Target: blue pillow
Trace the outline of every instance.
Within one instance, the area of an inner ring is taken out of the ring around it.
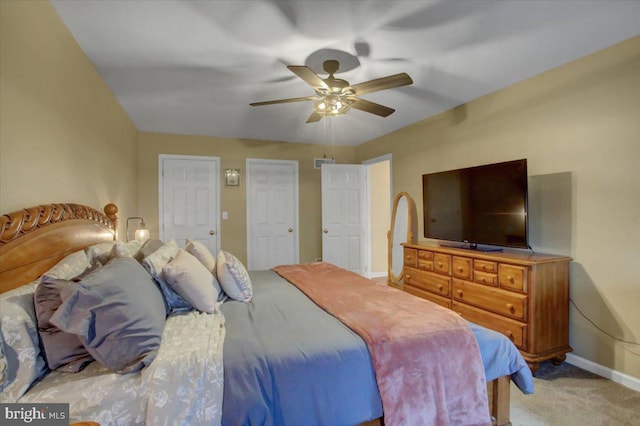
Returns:
[[[75,334],[90,354],[100,363],[119,374],[124,374],[137,371],[150,364],[157,354],[160,344],[166,316],[165,306],[162,294],[147,271],[135,259],[123,257],[111,260],[108,264],[83,278],[76,286],[65,288],[61,295],[63,302],[49,321],[64,332]]]
[[[165,310],[167,316],[173,313],[189,311],[193,309],[191,305],[168,285],[162,277],[153,275],[152,278],[160,290],[164,298]]]

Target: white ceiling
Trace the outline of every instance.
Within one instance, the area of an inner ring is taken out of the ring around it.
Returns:
[[[357,145],[640,34],[640,1],[574,0],[485,1],[479,0],[410,1],[337,0],[323,1],[222,1],[123,0],[93,1],[51,0],[54,8],[140,131],[342,145]],[[308,65],[323,77],[321,65],[323,59],[337,59],[352,70],[335,75],[353,84],[406,71],[414,81],[413,85],[367,94],[361,97],[397,110],[385,118],[352,109],[344,116],[305,125],[314,103],[303,102],[251,107],[250,102],[315,95],[312,88],[288,70],[285,65]]]

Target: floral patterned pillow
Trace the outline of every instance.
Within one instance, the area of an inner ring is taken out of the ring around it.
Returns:
[[[117,241],[109,241],[95,244],[86,248],[85,251],[88,257],[91,266],[102,265],[106,264],[110,260],[111,256],[111,252],[116,242]]]
[[[5,373],[7,365],[6,357],[4,355],[4,351],[3,349],[1,339],[0,341],[0,385],[1,387],[4,382],[5,378]]]
[[[40,346],[38,329],[34,303],[34,292],[41,279],[30,283],[0,295],[0,353],[0,369],[4,361],[4,374],[0,374],[0,402],[16,402],[29,388],[32,384],[48,371]],[[86,251],[80,250],[67,256],[47,271],[45,274],[51,277],[63,279],[70,279],[80,274],[90,266]]]
[[[79,275],[91,266],[91,264],[88,256],[84,250],[80,250],[68,255],[42,275],[47,275],[54,278],[67,279],[67,280]]]
[[[5,367],[4,376],[0,388],[0,403],[15,403],[29,388],[32,384],[48,371],[40,349],[38,332],[34,307],[33,294],[39,281],[35,281],[0,295],[0,343],[4,355]]]
[[[121,241],[116,241],[110,252],[109,260],[118,257],[127,257],[136,258],[143,244],[142,242],[135,240],[126,243]]]
[[[252,286],[248,272],[242,263],[233,255],[225,251],[221,250],[218,254],[217,259],[217,275],[221,286],[225,293],[231,298],[239,301],[250,302],[253,294]]]

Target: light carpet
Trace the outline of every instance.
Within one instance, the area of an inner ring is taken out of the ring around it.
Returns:
[[[549,425],[576,426],[593,426],[640,425],[640,393],[617,383],[586,371],[565,362],[559,366],[555,366],[550,362],[543,362],[534,379],[536,392],[532,395],[524,395],[511,383],[511,421],[514,426],[545,426]]]

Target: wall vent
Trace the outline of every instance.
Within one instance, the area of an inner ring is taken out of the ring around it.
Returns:
[[[315,158],[314,161],[314,168],[316,169],[320,169],[322,164],[335,164],[335,160],[332,158]]]

